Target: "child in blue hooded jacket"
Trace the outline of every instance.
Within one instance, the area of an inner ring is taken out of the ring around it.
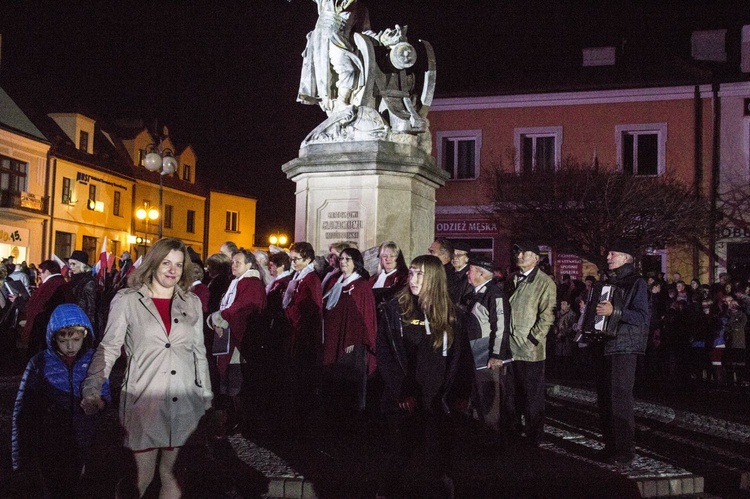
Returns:
[[[72,304],[62,304],[53,311],[46,330],[47,349],[37,354],[30,360],[22,377],[13,412],[12,438],[12,469],[40,473],[46,497],[75,497],[79,495],[77,488],[84,471],[88,452],[93,442],[100,415],[87,415],[81,405],[80,386],[86,375],[93,353],[94,332],[89,319],[79,306]],[[102,399],[110,401],[109,385],[105,383],[102,388]]]

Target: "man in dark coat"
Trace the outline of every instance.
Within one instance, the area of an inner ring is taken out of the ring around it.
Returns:
[[[53,260],[45,260],[39,266],[41,283],[37,290],[32,294],[26,307],[26,323],[22,331],[20,341],[22,348],[28,348],[29,354],[34,354],[46,348],[46,327],[55,308],[64,302],[64,287],[65,281],[61,274],[60,266]]]
[[[619,317],[614,336],[602,337],[592,345],[597,391],[597,401],[605,446],[602,455],[605,460],[619,466],[627,466],[634,460],[634,387],[637,356],[645,354],[648,339],[649,313],[647,282],[636,272],[633,255],[635,251],[632,244],[626,240],[612,245],[607,256],[607,262],[610,272],[608,283],[620,289],[612,294],[613,298],[585,308],[595,310],[595,315],[613,318]],[[598,295],[591,300],[599,300]]]
[[[468,281],[467,276],[469,269],[469,254],[471,249],[468,244],[461,242],[456,242],[454,245],[453,257],[451,260],[451,264],[455,272],[455,281],[452,289],[449,290],[453,303],[463,311],[467,311],[468,302],[471,298],[472,291],[474,286]]]

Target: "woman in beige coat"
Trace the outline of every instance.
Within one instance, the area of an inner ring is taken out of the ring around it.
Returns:
[[[143,262],[129,278],[128,287],[119,291],[112,302],[104,337],[93,358],[82,390],[84,398],[82,405],[87,411],[95,411],[102,406],[99,398],[100,386],[108,376],[124,345],[128,362],[120,399],[119,418],[126,432],[125,446],[132,450],[138,470],[138,488],[142,497],[152,480],[159,455],[161,487],[160,497],[180,497],[181,492],[172,470],[179,450],[196,428],[201,417],[211,405],[212,395],[203,336],[201,302],[197,296],[188,292],[192,274],[188,268],[191,264],[184,242],[172,238],[160,240],[150,249]]]

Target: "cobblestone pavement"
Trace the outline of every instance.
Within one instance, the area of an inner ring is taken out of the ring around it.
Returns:
[[[750,497],[748,479],[750,468],[750,415],[747,392],[705,387],[692,394],[654,393],[640,398],[636,407],[637,429],[637,457],[632,466],[621,470],[598,462],[594,452],[602,446],[595,415],[595,394],[585,385],[552,382],[548,384],[546,439],[540,448],[514,447],[502,450],[484,445],[483,434],[472,421],[459,426],[453,463],[457,498],[528,497],[624,497],[681,495],[697,497]],[[211,438],[210,432],[197,431],[178,461],[178,473],[188,497],[302,497],[341,498],[374,497],[376,488],[376,466],[384,454],[385,430],[376,417],[340,425],[318,416],[303,428],[276,421],[274,430],[246,436],[236,434],[224,439]],[[89,497],[113,497],[118,480],[133,466],[126,451],[120,448],[115,408],[109,408],[97,442],[86,488]],[[20,379],[19,375],[0,376],[0,497],[36,497],[34,484],[10,472],[10,420],[13,400]],[[418,475],[420,458],[418,454],[405,473]],[[156,486],[146,495],[156,498]]]

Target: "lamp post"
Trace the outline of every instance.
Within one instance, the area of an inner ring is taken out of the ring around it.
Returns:
[[[269,237],[269,241],[271,245],[277,245],[277,244],[281,247],[283,247],[287,245],[288,239],[286,235],[282,234],[274,233]]]
[[[155,172],[159,172],[159,206],[158,213],[163,213],[163,175],[170,175],[177,170],[178,164],[171,149],[163,147],[163,143],[167,136],[165,126],[165,134],[160,136],[158,145],[152,143],[147,146],[144,161],[144,166],[150,171]],[[158,233],[158,239],[162,238],[163,225],[162,218],[159,216]]]
[[[148,248],[149,236],[149,222],[160,218],[160,212],[156,209],[150,207],[148,203],[144,203],[144,206],[137,209],[136,212],[136,218],[142,221],[145,221],[145,237],[143,241],[144,243],[144,254]]]

